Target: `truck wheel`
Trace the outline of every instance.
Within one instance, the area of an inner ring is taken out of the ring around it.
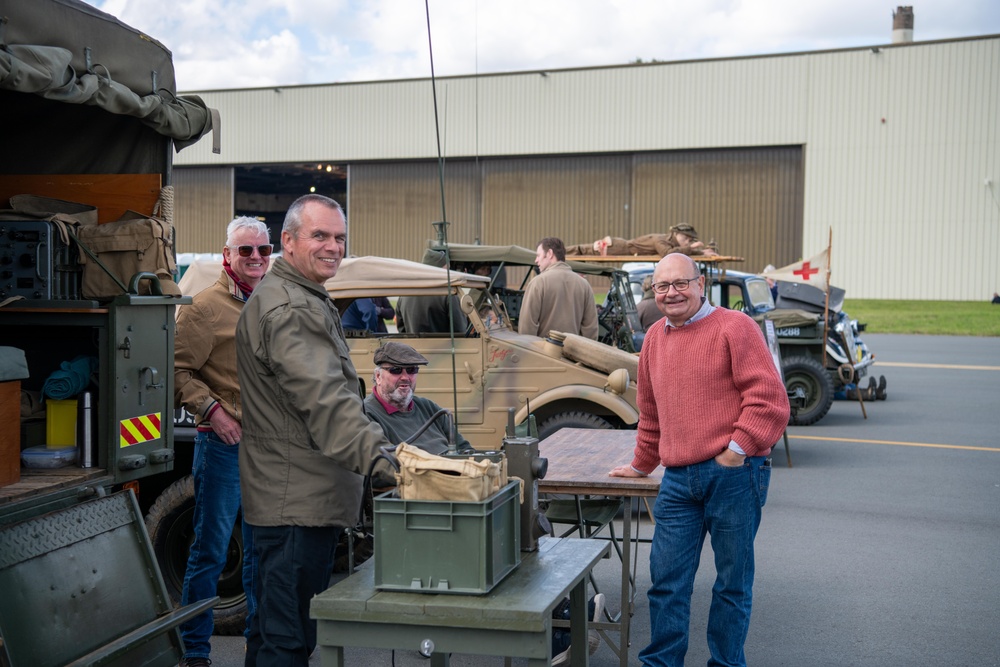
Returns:
[[[555,414],[541,423],[538,428],[538,438],[542,440],[563,428],[579,428],[613,430],[613,426],[610,422],[599,416],[579,411],[574,411]]]
[[[792,357],[782,361],[785,385],[789,393],[801,387],[805,394],[805,405],[796,411],[790,419],[790,425],[810,425],[820,420],[828,413],[833,401],[834,389],[833,382],[829,374],[818,361],[809,357]]]
[[[155,501],[145,520],[147,531],[168,592],[175,605],[180,604],[190,546],[193,540],[194,487],[192,475],[188,475],[172,483]],[[243,557],[241,520],[238,516],[228,548],[227,557],[217,588],[220,603],[213,609],[214,633],[218,635],[240,635],[245,630],[246,600],[242,583],[242,567]]]

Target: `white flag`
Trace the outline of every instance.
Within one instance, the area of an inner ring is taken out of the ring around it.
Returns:
[[[793,282],[811,285],[826,292],[828,285],[829,247],[819,254],[811,258],[783,267],[763,272],[757,275],[771,280]]]

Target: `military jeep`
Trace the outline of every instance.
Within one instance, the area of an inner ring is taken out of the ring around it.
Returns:
[[[823,321],[824,297],[821,291],[805,285],[778,282],[779,295],[776,303],[766,280],[756,275],[737,271],[706,268],[704,272],[708,281],[707,295],[714,305],[743,311],[759,322],[773,321],[780,351],[782,371],[789,394],[801,396],[800,403],[793,412],[789,423],[796,425],[810,425],[820,420],[828,413],[835,397],[853,397],[874,361],[874,357],[859,336],[864,327],[841,310],[844,292],[838,288],[831,288],[831,300],[827,320]],[[643,279],[652,273],[653,265],[647,263],[628,266],[631,290],[641,296]],[[885,380],[881,377],[877,385],[871,377],[869,387],[861,392],[866,399],[886,398]]]

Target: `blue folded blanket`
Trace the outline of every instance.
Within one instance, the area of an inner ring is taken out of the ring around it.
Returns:
[[[71,361],[62,362],[59,370],[53,372],[45,381],[42,388],[42,394],[52,399],[61,400],[74,397],[85,390],[90,383],[90,375],[98,370],[99,361],[97,357],[89,356],[79,356]]]

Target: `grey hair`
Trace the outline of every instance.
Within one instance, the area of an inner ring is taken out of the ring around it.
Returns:
[[[307,194],[296,199],[290,206],[287,212],[283,223],[282,232],[288,232],[295,237],[302,221],[302,212],[306,205],[311,203],[315,203],[337,211],[344,215],[343,209],[339,203],[335,200],[325,196],[316,194]]]
[[[243,216],[236,218],[229,223],[227,227],[227,236],[226,245],[231,246],[234,235],[239,231],[246,230],[254,232],[258,234],[262,234],[270,240],[269,229],[265,223],[255,218]]]

